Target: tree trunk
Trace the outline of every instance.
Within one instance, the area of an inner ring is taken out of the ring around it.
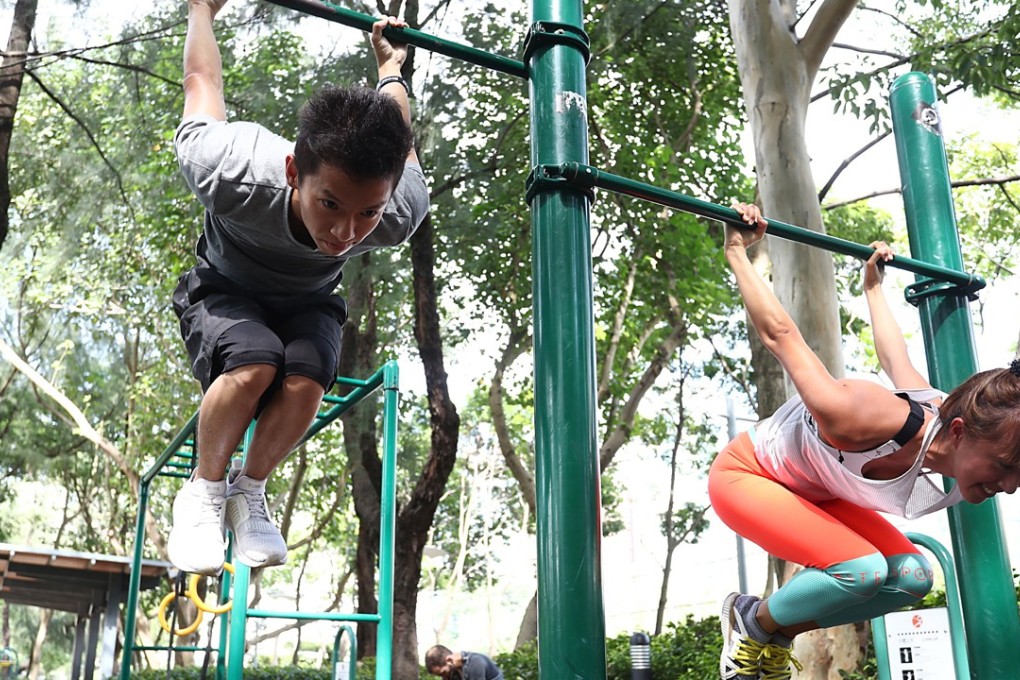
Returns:
[[[797,42],[772,2],[731,0],[731,25],[748,115],[754,141],[755,164],[763,212],[768,217],[823,233],[824,229],[805,139],[805,124],[813,76]],[[842,375],[844,366],[840,341],[839,316],[831,253],[780,239],[769,239],[769,247],[775,292],[797,324],[808,343],[834,375]]]
[[[378,550],[380,511],[381,465],[377,445],[375,421],[379,412],[375,400],[365,400],[342,417],[344,443],[348,458],[355,511],[359,520],[356,560],[358,612],[375,614],[378,610],[376,591],[375,569]],[[369,253],[348,264],[345,270],[346,293],[349,315],[344,330],[339,368],[339,375],[355,377],[366,376],[376,369],[376,315],[371,258]],[[377,625],[359,622],[357,626],[358,658],[376,656]]]
[[[428,215],[410,242],[413,267],[415,311],[415,335],[425,372],[432,431],[430,454],[408,500],[398,512],[395,542],[393,672],[394,680],[416,680],[418,676],[416,609],[423,551],[442,494],[456,459],[460,418],[450,398],[444,365],[434,273],[435,257],[431,219]],[[378,610],[374,572],[377,555],[381,474],[375,424],[378,407],[358,407],[344,417],[344,435],[351,466],[355,507],[360,523],[357,565],[358,574],[359,612],[374,612]],[[376,360],[378,343],[372,273],[369,257],[363,255],[351,270],[346,289],[350,315],[345,331],[341,363],[341,374],[359,375],[371,370]],[[374,626],[360,625],[358,631],[359,657],[376,654]]]
[[[30,680],[38,680],[41,670],[41,657],[48,631],[48,627],[54,611],[47,609],[42,609],[40,612],[39,624],[27,666],[28,667],[27,676]]]
[[[679,543],[674,534],[675,489],[676,485],[678,452],[681,444],[684,427],[684,419],[685,415],[683,398],[684,394],[684,381],[681,381],[678,391],[677,400],[677,422],[670,460],[670,476],[668,500],[664,524],[664,532],[666,540],[666,556],[662,571],[663,575],[657,607],[653,635],[657,636],[661,634],[668,597],[669,583],[674,552]]]
[[[824,233],[824,229],[805,139],[805,125],[810,92],[821,59],[844,21],[856,5],[856,0],[824,0],[800,41],[795,32],[797,3],[792,0],[729,0],[731,31],[734,42],[747,113],[754,141],[755,161],[761,204],[765,216]],[[831,253],[780,239],[768,239],[775,292],[827,369],[838,378],[844,374],[839,317]],[[855,668],[862,654],[854,625],[801,635],[797,641],[797,653],[806,663],[802,678],[839,678],[837,668]],[[774,395],[780,391],[759,381],[759,396]],[[759,402],[760,412],[771,413],[775,404]],[[759,350],[756,363],[767,361]],[[793,575],[789,568],[783,570],[786,577]],[[785,393],[793,392],[787,381]]]
[[[394,589],[395,602],[394,677],[398,680],[417,680],[419,665],[417,656],[416,609],[423,551],[441,497],[456,460],[459,435],[459,415],[450,397],[444,360],[434,273],[435,267],[434,233],[431,216],[427,216],[410,241],[412,258],[415,314],[414,333],[425,374],[431,425],[431,451],[410,498],[398,515],[396,569]]]
[[[537,608],[537,590],[529,602],[524,614],[515,643],[515,649],[519,649],[525,644],[537,638],[538,629]]]
[[[9,150],[13,133],[14,123],[24,75],[26,69],[27,51],[30,44],[36,18],[38,0],[16,0],[9,38],[5,55],[0,66],[0,250],[6,239],[9,228],[9,211],[11,200],[9,177]]]

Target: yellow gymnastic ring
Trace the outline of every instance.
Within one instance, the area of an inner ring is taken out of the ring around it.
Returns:
[[[189,586],[187,590],[187,595],[198,608],[199,610],[210,613],[215,615],[227,612],[232,608],[232,600],[217,606],[209,606],[200,598],[197,592],[197,586],[200,578],[200,574],[193,574],[189,581]],[[224,564],[224,569],[231,574],[235,573],[234,567],[229,562]]]
[[[202,610],[198,610],[196,619],[191,625],[184,629],[177,629],[172,631],[166,617],[166,610],[170,604],[176,599],[177,594],[172,591],[164,597],[159,606],[158,613],[158,618],[161,626],[167,633],[182,637],[192,633],[198,628],[202,621],[204,614]]]

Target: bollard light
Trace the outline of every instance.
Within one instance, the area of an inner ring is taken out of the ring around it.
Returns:
[[[640,632],[636,632],[631,636],[630,643],[631,667],[631,676],[632,680],[651,680],[651,657],[650,638],[646,633]]]

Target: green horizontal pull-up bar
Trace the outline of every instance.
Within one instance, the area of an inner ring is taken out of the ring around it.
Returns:
[[[741,227],[747,227],[736,210],[602,171],[594,167],[577,163],[567,163],[557,166],[548,166],[543,169],[547,176],[560,176],[571,185],[586,188],[600,188],[646,200],[662,205]],[[769,219],[768,224],[768,233],[796,242],[865,260],[875,251],[870,247],[821,233]],[[897,255],[886,265],[957,285],[969,294],[986,286],[982,277]]]
[[[389,27],[384,30],[384,36],[393,41],[417,46],[439,54],[460,59],[467,62],[524,79],[528,79],[528,70],[523,62],[483,51],[473,47],[445,40],[414,29],[407,28],[403,29]],[[365,31],[370,33],[376,18],[340,7],[328,1],[310,0],[267,0],[268,2],[304,13]]]

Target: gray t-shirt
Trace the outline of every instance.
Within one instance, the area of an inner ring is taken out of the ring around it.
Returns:
[[[398,245],[408,240],[423,220],[429,208],[428,191],[419,165],[408,163],[378,226],[364,241],[341,256],[330,256],[296,239],[290,229],[289,216],[292,189],[288,185],[285,170],[285,157],[293,152],[295,144],[254,123],[218,121],[210,116],[202,114],[186,117],[176,129],[174,141],[178,161],[187,184],[206,209],[203,234],[196,248],[200,266],[207,266],[253,294],[277,297],[331,292],[339,285],[345,261],[375,248]]]
[[[460,655],[464,658],[464,663],[461,669],[461,674],[462,680],[505,680],[502,672],[490,658],[482,653],[462,651]]]

